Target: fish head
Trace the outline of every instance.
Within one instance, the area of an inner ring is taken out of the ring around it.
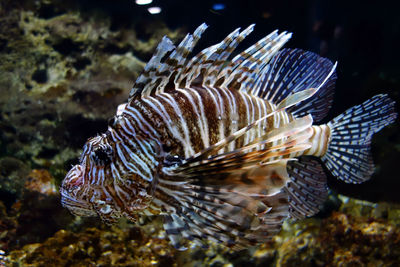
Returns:
[[[103,134],[89,139],[84,146],[83,151],[81,155],[79,164],[72,167],[65,177],[60,188],[61,198],[62,205],[68,209],[72,214],[85,217],[98,215],[107,221],[112,221],[116,218],[120,217],[119,213],[115,207],[113,197],[107,192],[107,188],[114,183],[110,165],[114,159],[113,145],[108,142],[107,135]]]
[[[73,214],[79,216],[100,216],[102,220],[108,223],[114,223],[119,217],[126,217],[134,222],[138,216],[138,212],[145,210],[152,199],[155,185],[155,179],[143,179],[143,173],[137,173],[135,167],[138,163],[135,157],[130,157],[126,154],[123,158],[117,151],[121,151],[121,146],[125,145],[120,141],[117,143],[112,141],[108,133],[89,139],[85,145],[80,159],[80,163],[74,166],[67,174],[63,181],[60,189],[62,205],[68,209]]]

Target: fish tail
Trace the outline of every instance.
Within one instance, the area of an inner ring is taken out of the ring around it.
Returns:
[[[331,134],[328,148],[326,154],[321,158],[334,176],[348,183],[361,183],[369,179],[374,171],[374,166],[370,150],[372,136],[386,126],[394,122],[397,116],[394,106],[395,102],[389,98],[386,94],[381,94],[373,97],[360,105],[354,106],[332,120],[328,124],[331,130]]]

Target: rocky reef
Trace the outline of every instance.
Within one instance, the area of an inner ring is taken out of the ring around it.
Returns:
[[[100,250],[91,248],[96,252],[87,254],[89,264],[91,256],[97,262],[107,266],[116,260],[114,251],[109,247],[111,243],[119,243],[123,239],[129,240],[128,250],[119,254],[131,254],[130,258],[121,261],[128,265],[139,258],[149,259],[149,263],[155,261],[153,254],[162,254],[159,247],[167,248],[165,239],[158,244],[152,239],[139,238],[142,243],[131,245],[140,233],[138,229],[114,231],[103,229],[101,223],[76,220],[61,206],[58,188],[67,168],[76,161],[80,150],[87,138],[105,130],[107,126],[107,120],[115,114],[117,106],[125,101],[133,82],[154,50],[161,37],[167,34],[175,40],[184,36],[180,30],[169,30],[162,21],[148,22],[153,30],[123,27],[116,31],[113,19],[94,10],[92,16],[83,13],[79,2],[44,1],[1,1],[0,7],[0,84],[0,266],[4,265],[6,254],[14,265],[61,266],[73,255],[90,247],[86,242],[75,244],[85,236],[86,240],[99,239]],[[86,230],[87,224],[100,229]],[[64,246],[66,250],[64,254],[58,249]],[[110,238],[109,246],[102,241]],[[41,257],[37,257],[30,253],[40,253]],[[104,248],[103,256],[97,253]],[[74,247],[74,252],[69,250],[68,246]],[[56,259],[60,252],[64,257]],[[73,232],[78,229],[86,232]],[[156,258],[161,262],[162,255]],[[138,256],[139,246],[142,254]],[[148,249],[145,244],[152,244]]]
[[[62,215],[52,214],[61,210],[51,209],[52,215],[47,220],[43,218],[43,208],[35,209],[26,204],[20,204],[17,208],[13,207],[12,216],[7,214],[3,205],[1,206],[0,235],[0,249],[4,254],[0,260],[7,266],[179,266],[242,266],[247,263],[256,266],[395,266],[399,263],[400,253],[400,208],[385,203],[375,204],[340,196],[342,204],[338,210],[323,218],[317,217],[299,221],[287,221],[281,232],[269,243],[237,252],[221,245],[211,243],[208,249],[192,247],[185,251],[177,251],[169,243],[158,219],[145,218],[136,225],[123,221],[112,227],[106,226],[95,220],[76,218],[63,214],[64,222],[53,219]],[[23,223],[39,221],[31,228]],[[39,227],[33,232],[21,232],[22,229],[33,229]],[[33,214],[33,218],[23,217],[25,213]],[[40,224],[45,224],[46,230],[40,230]],[[43,239],[47,234],[53,232],[50,237]],[[49,194],[43,194],[48,202]],[[22,247],[21,242],[27,244]]]
[[[60,180],[64,175],[64,168],[76,160],[79,150],[87,138],[105,130],[107,126],[107,121],[116,111],[117,106],[125,101],[133,82],[151,55],[162,36],[167,34],[173,39],[181,38],[183,34],[179,31],[170,31],[160,20],[148,25],[157,30],[148,35],[133,29],[127,28],[114,31],[110,17],[84,16],[74,8],[67,9],[60,1],[35,1],[24,3],[16,1],[3,1],[0,7],[0,22],[2,26],[0,30],[0,54],[2,59],[0,63],[0,86],[2,94],[0,94],[0,140],[1,148],[0,155],[13,155],[11,166],[18,164],[15,159],[23,162],[27,165],[48,168]],[[0,189],[9,183],[3,180],[0,184]],[[8,192],[19,193],[4,189]]]
[[[117,228],[108,230],[93,228],[88,228],[78,233],[62,230],[58,231],[55,235],[39,245],[38,243],[24,246],[21,250],[13,250],[6,259],[7,263],[22,266],[130,266],[173,266],[174,254],[173,250],[165,239],[159,239],[150,235],[144,236],[141,229],[137,227],[128,227],[123,229]]]
[[[282,231],[269,243],[238,252],[234,252],[218,244],[211,244],[208,249],[192,247],[185,251],[177,251],[168,243],[158,218],[143,218],[136,224],[123,221],[112,227],[102,224],[98,219],[74,217],[65,209],[61,207],[58,187],[68,168],[76,162],[82,146],[88,137],[104,131],[107,126],[107,120],[115,113],[117,106],[125,101],[133,82],[151,55],[161,37],[166,34],[173,40],[181,39],[186,31],[182,29],[170,29],[161,19],[149,20],[124,24],[98,9],[89,9],[76,1],[41,0],[17,1],[5,0],[0,2],[0,239],[0,266],[227,266],[241,266],[247,264],[254,266],[396,266],[400,264],[400,206],[384,202],[377,204],[341,196],[327,203],[327,210],[315,217],[300,221],[289,221],[285,223]],[[390,158],[386,163],[382,161],[377,173],[382,176],[386,175],[393,161],[398,160],[399,146],[389,147],[385,137],[376,144],[378,153],[383,154],[381,158]],[[393,127],[386,132],[397,144],[400,140]]]

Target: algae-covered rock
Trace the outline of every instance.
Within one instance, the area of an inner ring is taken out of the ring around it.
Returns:
[[[16,250],[10,253],[7,259],[11,264],[17,264],[25,266],[31,264],[34,266],[177,266],[173,262],[175,251],[165,239],[150,238],[145,235],[141,229],[137,227],[132,227],[121,229],[117,227],[110,228],[112,229],[102,230],[94,228],[89,228],[79,233],[75,233],[63,230],[58,231],[55,235],[41,244],[32,244],[24,246],[21,250]]]
[[[342,197],[340,198],[348,200],[342,204],[340,211],[334,212],[329,216],[324,219],[312,218],[301,221],[289,223],[285,224],[285,228],[280,234],[284,240],[275,244],[278,254],[276,261],[276,265],[281,266],[354,266],[358,265],[365,266],[395,266],[399,263],[400,255],[400,229],[396,222],[385,217],[374,216],[376,209],[372,203]],[[364,210],[363,215],[359,213],[353,214],[347,211],[354,209],[354,205],[357,205],[357,211]],[[396,213],[400,211],[394,207],[391,207],[389,213]]]
[[[22,161],[12,157],[4,157],[0,159],[0,192],[8,197],[13,199],[17,198],[21,195],[25,181],[25,179],[30,170],[28,166]],[[0,197],[0,200],[6,201],[6,197]]]
[[[15,240],[14,244],[19,246],[25,244],[44,241],[48,237],[53,235],[59,228],[67,226],[71,222],[73,218],[68,212],[63,209],[59,200],[60,198],[59,192],[56,190],[54,177],[46,170],[39,170],[33,169],[26,179],[21,197],[14,203],[10,212],[17,221],[18,222],[17,231],[18,240]]]
[[[10,243],[14,240],[15,240],[16,235],[17,221],[12,217],[8,216],[6,209],[6,208],[3,203],[3,202],[0,201],[0,252],[3,251],[8,251],[9,249]],[[0,267],[1,265],[1,259],[3,255],[0,254]]]
[[[85,16],[76,8],[69,8],[60,1],[37,1],[15,6],[7,0],[7,11],[2,10],[0,36],[0,40],[5,40],[1,47],[0,76],[0,143],[2,148],[0,154],[11,155],[30,164],[47,168],[60,180],[65,174],[65,165],[77,158],[79,150],[83,145],[87,138],[105,130],[107,126],[107,120],[115,114],[118,105],[126,102],[130,88],[160,39],[167,33],[173,40],[183,36],[179,30],[171,31],[162,23],[157,23],[157,30],[151,34],[138,36],[133,26],[114,30],[109,17]],[[46,15],[48,11],[53,15]]]

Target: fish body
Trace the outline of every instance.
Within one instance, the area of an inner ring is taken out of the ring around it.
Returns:
[[[183,248],[187,239],[202,245],[207,239],[238,248],[264,242],[278,232],[284,220],[288,218],[300,219],[317,213],[327,196],[327,181],[318,157],[336,177],[350,183],[359,183],[369,179],[374,170],[369,145],[373,134],[395,120],[394,102],[385,95],[378,95],[360,105],[353,107],[326,124],[315,124],[327,115],[332,102],[336,64],[313,53],[297,49],[280,49],[290,38],[292,34],[274,32],[233,58],[229,59],[236,46],[252,31],[253,25],[242,31],[236,30],[219,43],[208,48],[189,59],[189,54],[206,28],[204,23],[176,47],[165,36],[132,89],[127,103],[120,106],[106,133],[89,139],[84,147],[80,162],[69,171],[61,186],[62,202],[72,213],[82,216],[100,216],[105,222],[112,223],[122,217],[135,221],[140,214],[155,214],[163,216],[166,233],[177,248]]]

